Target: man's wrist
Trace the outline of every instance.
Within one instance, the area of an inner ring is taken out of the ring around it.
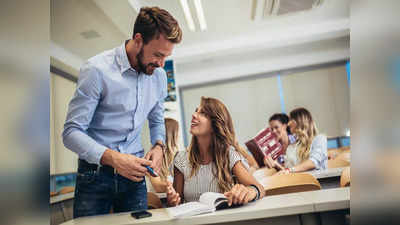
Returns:
[[[100,161],[101,165],[105,165],[112,166],[114,165],[114,162],[116,155],[118,152],[114,151],[110,149],[106,149],[103,154]]]

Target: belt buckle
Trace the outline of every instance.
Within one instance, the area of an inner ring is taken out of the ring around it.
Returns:
[[[118,174],[116,168],[113,168],[114,175],[117,174]]]

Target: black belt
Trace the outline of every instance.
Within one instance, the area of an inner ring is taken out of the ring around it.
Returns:
[[[78,172],[91,171],[98,171],[102,173],[113,174],[117,174],[117,170],[112,167],[107,165],[100,165],[88,163],[87,161],[80,159],[79,158],[78,165]]]

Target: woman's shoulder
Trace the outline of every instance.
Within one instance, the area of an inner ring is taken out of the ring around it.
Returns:
[[[177,152],[174,158],[175,161],[186,161],[186,160],[188,157],[188,151],[177,151]]]
[[[318,135],[313,138],[313,142],[326,142],[327,140],[327,136],[323,134],[320,134]]]

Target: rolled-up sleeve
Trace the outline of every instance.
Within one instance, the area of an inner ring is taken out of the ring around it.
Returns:
[[[148,116],[149,125],[151,141],[152,145],[153,145],[159,140],[165,143],[165,134],[164,113],[165,108],[164,105],[164,101],[167,96],[167,83],[166,76],[165,72],[164,72],[160,74],[160,79],[159,83],[160,87],[160,96],[157,102],[150,112]]]
[[[309,159],[313,162],[316,168],[314,169],[326,169],[327,165],[327,140],[326,136],[322,135],[317,135],[314,139],[311,146]]]
[[[100,165],[100,160],[104,152],[108,148],[98,143],[94,139],[87,135],[87,130],[91,121],[101,96],[102,86],[100,75],[96,69],[88,63],[85,63],[81,68],[76,90],[74,95],[69,104],[67,116],[62,135],[64,145],[67,148],[78,154],[80,159],[83,159],[90,163],[95,163]]]

